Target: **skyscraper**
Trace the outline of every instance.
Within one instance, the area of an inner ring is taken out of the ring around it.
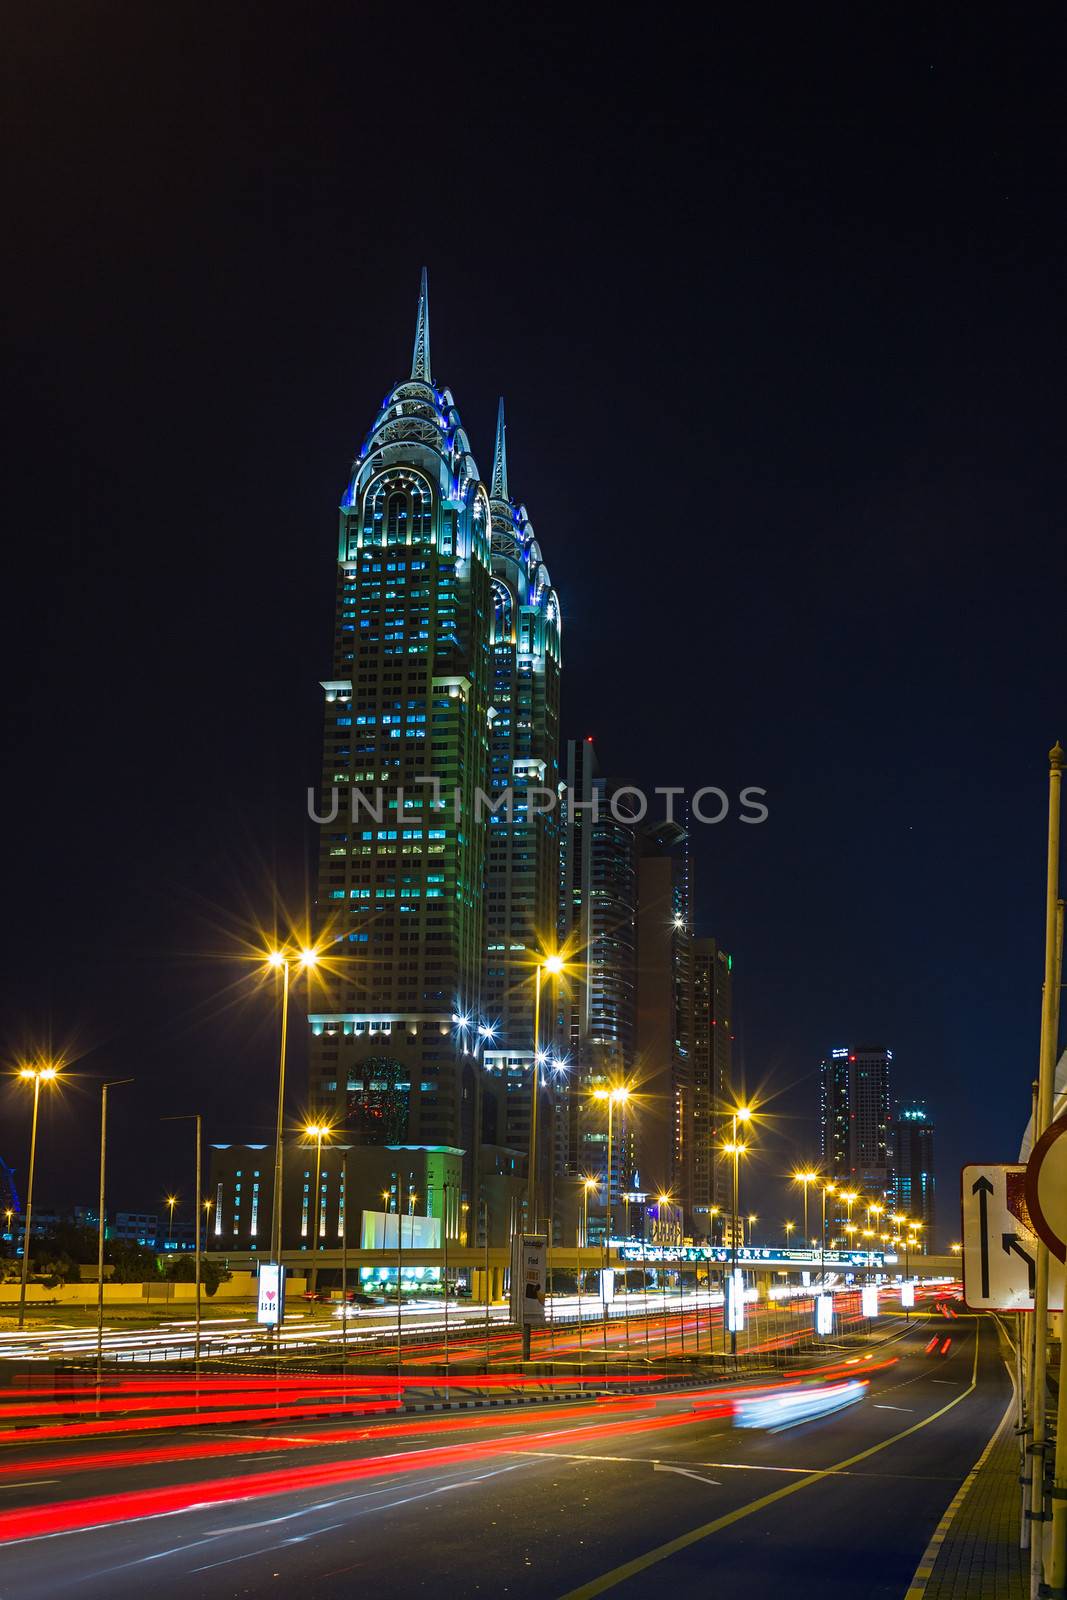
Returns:
[[[325,999],[311,1014],[310,1088],[312,1105],[367,1143],[418,1142],[474,1148],[476,1047],[485,947],[485,816],[475,792],[488,786],[491,638],[491,508],[452,395],[432,377],[427,286],[423,272],[410,374],[387,394],[355,461],[341,501],[332,677],[324,681],[325,721],[317,914],[320,937],[333,943],[324,969]],[[471,1187],[469,1154],[464,1183]]]
[[[730,1205],[730,1163],[720,1152],[726,1107],[733,1091],[733,959],[713,937],[692,940],[693,1001],[693,1040],[691,1073],[692,1129],[690,1145],[691,1199],[695,1232],[712,1234],[710,1207],[717,1206],[724,1217]]]
[[[491,707],[489,736],[492,809],[488,827],[486,889],[487,946],[484,1003],[487,1027],[483,1056],[487,1070],[500,1073],[506,1086],[506,1139],[510,1146],[527,1149],[535,1031],[534,1009],[536,961],[556,946],[559,869],[559,709],[561,654],[561,609],[525,506],[510,499],[503,403],[499,401],[490,498],[492,521]],[[553,993],[543,994],[541,1041],[552,1041]],[[550,1148],[551,1128],[545,1128],[545,1152]]]
[[[631,1083],[635,1061],[636,1001],[637,837],[621,806],[612,807],[613,789],[599,771],[592,737],[567,742],[561,814],[560,939],[577,958],[573,975],[561,985],[562,1042],[570,1060],[567,1078],[556,1101],[556,1170],[573,1179],[589,1176],[607,1177],[607,1116],[603,1105],[591,1098],[596,1089]],[[634,1163],[634,1112],[624,1105],[612,1119],[612,1216],[620,1216],[619,1197],[632,1178]],[[603,1182],[598,1193],[601,1218],[607,1210]],[[591,1209],[591,1233],[600,1226]]]
[[[824,1168],[837,1180],[851,1183],[873,1195],[889,1191],[892,1173],[889,1142],[890,1072],[892,1052],[880,1047],[841,1047],[834,1048],[820,1066],[820,1120],[821,1152]]]
[[[893,1175],[894,1199],[897,1211],[922,1224],[920,1239],[924,1250],[932,1249],[935,1218],[934,1126],[929,1118],[925,1101],[898,1102],[892,1126]]]
[[[688,1217],[692,1208],[691,1142],[693,1130],[692,1040],[693,1001],[688,868],[685,829],[676,822],[663,822],[640,830],[637,887],[636,1057],[643,1103],[635,1125],[636,1163],[641,1185],[655,1193],[669,1193]]]

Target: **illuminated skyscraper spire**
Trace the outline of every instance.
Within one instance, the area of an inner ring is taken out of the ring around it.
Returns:
[[[502,396],[498,403],[498,412],[492,474],[491,499],[505,501],[509,498],[508,489],[506,449],[506,427],[504,413],[504,401]]]
[[[428,291],[427,270],[422,267],[417,319],[417,327],[413,351],[411,379],[432,383],[430,361]]]

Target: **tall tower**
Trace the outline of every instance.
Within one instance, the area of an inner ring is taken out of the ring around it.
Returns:
[[[849,1182],[872,1194],[884,1194],[890,1187],[892,1172],[889,1140],[890,1074],[893,1052],[877,1046],[836,1047],[821,1064],[820,1088],[821,1153],[824,1166],[833,1178]]]
[[[332,677],[324,682],[325,722],[317,912],[319,937],[333,944],[324,968],[325,1002],[311,1015],[310,1102],[363,1142],[450,1144],[468,1151],[464,1182],[471,1199],[477,1069],[469,1028],[481,1009],[486,821],[475,794],[488,783],[490,652],[490,506],[451,392],[432,378],[426,274],[423,270],[410,375],[388,393],[353,465],[341,503]]]
[[[934,1125],[929,1118],[925,1101],[900,1102],[896,1109],[892,1130],[894,1199],[897,1210],[923,1225],[920,1238],[923,1251],[934,1249],[935,1208]]]
[[[640,829],[637,889],[636,1061],[643,1103],[635,1125],[636,1163],[641,1185],[655,1194],[668,1193],[688,1217],[692,1208],[691,1140],[693,1103],[692,1064],[692,947],[685,829],[678,823],[667,821]]]
[[[692,940],[693,985],[692,1127],[690,1151],[694,1232],[713,1235],[711,1207],[716,1205],[724,1217],[730,1205],[730,1158],[721,1155],[725,1111],[733,1086],[733,959],[712,937]]]
[[[488,1029],[483,1055],[487,1071],[496,1071],[506,1086],[506,1142],[510,1147],[528,1148],[535,1031],[534,1009],[536,960],[556,944],[560,821],[556,804],[559,781],[559,708],[561,660],[561,609],[525,506],[514,501],[509,494],[504,402],[499,400],[490,498],[492,589],[491,639],[490,786],[494,809],[488,825],[486,898],[487,946],[484,1006]],[[541,1041],[553,1039],[553,994],[547,987],[542,997]],[[551,1130],[542,1122],[547,1161]]]
[[[590,1237],[599,1237],[606,1210],[607,1118],[604,1106],[592,1098],[596,1089],[632,1083],[636,1054],[636,938],[638,850],[636,833],[621,807],[616,816],[612,788],[598,772],[594,741],[590,738],[568,742],[561,816],[563,835],[560,862],[560,936],[577,955],[576,975],[565,987],[561,1008],[562,1036],[570,1061],[566,1084],[557,1103],[557,1166],[573,1182],[588,1176],[600,1179],[595,1208],[590,1206]],[[612,1216],[623,1221],[622,1195],[632,1187],[635,1164],[633,1107],[622,1105],[612,1119]]]

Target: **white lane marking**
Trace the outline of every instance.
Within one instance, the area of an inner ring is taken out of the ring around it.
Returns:
[[[0,1489],[6,1490],[32,1486],[53,1484],[59,1482],[60,1478],[43,1478],[35,1480],[24,1480],[12,1483],[8,1482],[0,1484]]]
[[[718,1480],[709,1480],[702,1475],[687,1468],[662,1463],[657,1461],[653,1467],[654,1472],[668,1472],[680,1475],[684,1475],[697,1481],[712,1486],[721,1486]]]
[[[873,1408],[904,1412],[912,1412],[915,1408],[895,1406],[896,1405],[874,1403]]]

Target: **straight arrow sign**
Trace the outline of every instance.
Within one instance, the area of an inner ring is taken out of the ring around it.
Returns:
[[[972,1186],[972,1194],[978,1195],[980,1219],[980,1245],[981,1291],[983,1300],[988,1300],[990,1292],[988,1208],[988,1198],[993,1192],[993,1185],[986,1176],[982,1174]],[[1008,1249],[1005,1236],[1004,1249]]]

